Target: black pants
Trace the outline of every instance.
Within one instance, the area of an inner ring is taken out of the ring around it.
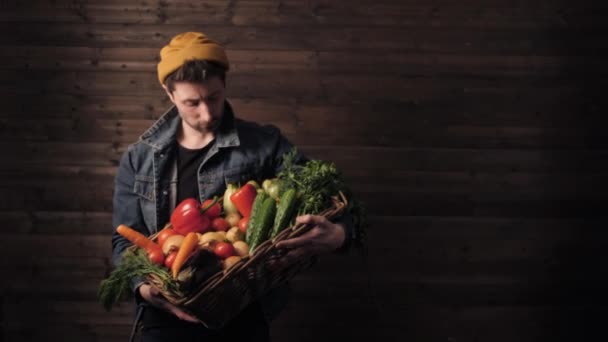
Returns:
[[[149,306],[144,307],[142,319],[143,327],[142,333],[144,342],[160,342],[169,341],[192,342],[198,341],[205,342],[218,341],[225,342],[236,341],[259,342],[270,342],[269,326],[264,316],[260,302],[253,302],[243,311],[223,328],[219,330],[210,330],[199,324],[195,324],[180,320],[173,315],[162,310]]]

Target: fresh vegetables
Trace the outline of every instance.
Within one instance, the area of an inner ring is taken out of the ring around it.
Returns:
[[[249,220],[249,217],[243,217],[240,221],[239,219],[237,226],[240,231],[244,233],[246,232]],[[253,209],[252,210],[253,212]]]
[[[169,253],[165,259],[164,265],[169,269],[171,269],[177,255],[177,251],[173,251]]]
[[[252,233],[253,235],[254,228],[257,224],[257,220],[259,220],[260,215],[259,213],[264,202],[269,197],[265,192],[257,194],[252,207],[251,214],[246,229],[246,241],[250,244]]]
[[[159,265],[163,265],[164,263],[165,255],[160,248],[155,248],[150,250],[149,250],[147,254],[150,261],[151,261],[155,264]]]
[[[251,184],[248,183],[244,185],[230,196],[230,200],[238,210],[244,217],[249,217],[251,213],[251,209],[254,201],[257,194],[256,188]]]
[[[199,240],[198,244],[203,247],[211,244],[212,241],[220,242],[224,240],[226,236],[223,234],[221,234],[225,232],[208,232],[206,233],[198,236]]]
[[[126,238],[133,242],[138,248],[131,248],[123,255],[123,260],[107,280],[112,280],[111,286],[106,282],[102,287],[106,302],[116,300],[117,291],[123,284],[126,288],[122,293],[128,292],[128,282],[132,277],[151,275],[163,281],[163,285],[175,293],[188,294],[190,290],[200,289],[203,282],[222,268],[227,269],[247,258],[266,240],[274,238],[284,229],[293,223],[296,215],[317,214],[332,205],[332,197],[341,192],[349,198],[348,211],[356,214],[353,220],[357,225],[361,222],[357,215],[360,211],[337,170],[333,164],[317,160],[298,164],[299,156],[295,149],[283,157],[282,171],[274,178],[263,180],[261,189],[255,180],[250,180],[242,187],[228,183],[222,202],[218,203],[217,197],[199,203],[193,198],[185,200],[172,213],[170,223],[151,240],[136,231],[120,228]],[[134,257],[143,270],[132,268]]]
[[[156,239],[158,245],[162,247],[167,239],[169,237],[177,234],[174,230],[170,228],[170,224],[169,227],[165,227],[158,235]]]
[[[225,218],[228,223],[231,227],[233,226],[237,226],[239,221],[242,219],[242,216],[237,212],[233,213],[231,213],[227,214]]]
[[[249,246],[246,242],[242,241],[236,241],[232,243],[235,250],[236,255],[240,256],[242,258],[247,257],[249,254]]]
[[[262,187],[265,192],[268,194],[270,185],[274,182],[274,179],[265,179],[262,183]]]
[[[228,242],[220,242],[216,243],[213,249],[214,253],[219,257],[223,259],[225,259],[235,254],[235,252],[234,248],[232,244]]]
[[[292,219],[296,208],[296,191],[294,188],[286,190],[280,198],[273,227],[269,238],[274,238],[281,231],[288,226]]]
[[[135,252],[127,251],[123,254],[121,261],[107,279],[102,280],[98,292],[98,296],[103,305],[106,310],[110,310],[113,304],[124,298],[131,293],[130,284],[130,280],[135,277],[142,277],[153,274],[161,280],[165,290],[180,294],[177,282],[172,278],[167,269],[151,262],[147,256],[145,249],[137,249]]]
[[[262,186],[264,190],[268,195],[276,200],[280,199],[279,198],[279,192],[280,188],[279,186],[279,182],[277,178],[272,178],[274,179],[267,179],[263,181],[263,185]]]
[[[241,241],[245,239],[245,235],[244,233],[240,231],[238,227],[232,227],[227,231],[226,235],[226,239],[231,242]]]
[[[147,252],[148,256],[155,264],[162,265],[164,261],[164,255],[162,252],[161,247],[145,236],[137,231],[125,225],[119,225],[117,228],[117,232],[131,242],[137,246],[143,249]]]
[[[224,261],[223,267],[225,270],[229,269],[241,260],[241,257],[235,255],[227,257]]]
[[[179,249],[174,261],[171,269],[172,273],[174,279],[177,278],[178,273],[184,263],[190,254],[197,248],[198,244],[198,235],[194,232],[190,232],[184,239]]]
[[[333,163],[329,163],[319,160],[312,160],[308,161],[303,165],[296,164],[297,149],[293,148],[289,153],[286,153],[283,159],[283,168],[278,175],[281,192],[284,192],[294,188],[300,195],[300,199],[301,205],[298,206],[297,216],[305,214],[317,214],[331,205],[331,197],[337,194],[341,191],[348,192],[341,175]]]
[[[184,236],[177,234],[176,234],[167,238],[165,241],[162,245],[162,250],[165,255],[169,254],[170,252],[179,250],[184,239]]]
[[[210,219],[218,217],[221,215],[221,210],[222,210],[220,205],[217,201],[217,199],[207,199],[201,204],[201,208],[205,211],[206,216],[210,218]]]
[[[227,184],[226,190],[225,190],[223,198],[223,204],[224,212],[227,214],[237,213],[238,211],[237,209],[232,202],[230,197],[238,190],[238,186],[235,184]]]
[[[122,236],[137,246],[142,248],[147,251],[154,248],[159,246],[154,242],[139,232],[125,225],[119,225],[116,230]]]
[[[259,245],[267,238],[269,233],[272,228],[273,223],[276,212],[276,203],[273,198],[269,197],[264,200],[262,206],[257,214],[260,217],[251,217],[251,221],[254,221],[255,225],[252,227],[252,232],[250,241],[248,242],[250,246],[250,253],[252,253],[258,245]]]
[[[202,248],[194,251],[186,260],[178,274],[177,279],[177,283],[181,292],[184,293],[190,293],[195,289],[199,288],[201,283],[222,270],[222,259],[218,258],[212,251]]]
[[[221,217],[217,217],[212,220],[211,225],[214,231],[227,231],[230,227],[229,223],[223,218]]]
[[[292,188],[296,188],[299,198],[299,202],[296,215],[317,214],[332,205],[332,197],[341,192],[349,199],[345,212],[352,218],[352,225],[356,232],[357,239],[352,243],[366,253],[366,242],[367,214],[364,205],[354,196],[344,180],[341,174],[333,163],[317,160],[310,160],[302,164],[297,164],[298,158],[298,152],[295,147],[283,156],[282,170],[277,175],[282,193]]]
[[[250,184],[254,186],[256,190],[260,189],[260,186],[257,181],[253,180],[250,180],[246,183],[249,184]]]
[[[209,229],[210,221],[208,217],[204,215],[197,200],[193,198],[189,198],[182,201],[175,209],[171,216],[170,220],[174,230],[180,234],[185,235],[191,232],[195,232],[204,233]]]

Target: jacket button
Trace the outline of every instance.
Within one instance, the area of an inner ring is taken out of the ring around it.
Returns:
[[[164,154],[160,154],[159,156],[160,158],[164,158]]]
[[[164,194],[162,195],[166,195],[164,196],[168,195],[168,191],[164,190],[162,193]]]

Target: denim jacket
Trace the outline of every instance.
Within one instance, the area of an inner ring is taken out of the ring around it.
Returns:
[[[163,228],[169,221],[171,213],[176,205],[177,179],[177,165],[176,161],[177,145],[176,136],[182,122],[175,107],[172,107],[140,137],[139,141],[129,146],[121,159],[115,180],[115,188],[113,200],[113,224],[114,228],[121,224],[127,225],[147,236],[155,233]],[[223,116],[213,144],[199,169],[198,176],[198,184],[201,201],[215,195],[222,196],[228,183],[244,183],[252,179],[260,181],[264,179],[274,177],[280,168],[282,155],[291,149],[292,145],[275,126],[269,125],[264,126],[236,118],[228,102],[226,102]],[[112,239],[113,261],[116,266],[122,252],[131,244],[114,231]],[[304,160],[304,156],[300,155],[300,160]]]
[[[181,119],[176,108],[172,107],[142,135],[137,142],[129,146],[121,159],[115,180],[115,187],[113,201],[113,227],[124,224],[148,236],[160,231],[169,221],[171,213],[176,206],[177,178],[177,142],[176,138],[181,124]],[[275,177],[281,166],[283,154],[291,150],[293,145],[280,133],[279,129],[271,125],[261,125],[236,118],[228,102],[226,102],[222,119],[213,144],[199,168],[198,177],[200,201],[214,196],[223,194],[228,183],[244,183],[252,179],[260,181],[269,178]],[[123,251],[132,244],[114,231],[112,238],[113,264],[118,265]],[[141,279],[134,279],[131,284],[134,291],[141,283]],[[303,163],[306,159],[301,153],[296,160]],[[352,229],[347,223],[347,239]]]

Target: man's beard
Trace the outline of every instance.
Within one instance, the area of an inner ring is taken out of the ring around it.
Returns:
[[[219,119],[215,119],[210,123],[208,122],[203,124],[198,122],[194,124],[190,124],[185,120],[188,125],[189,126],[193,129],[199,132],[209,132],[213,131],[214,132],[218,130],[222,122],[222,118],[217,118]]]

